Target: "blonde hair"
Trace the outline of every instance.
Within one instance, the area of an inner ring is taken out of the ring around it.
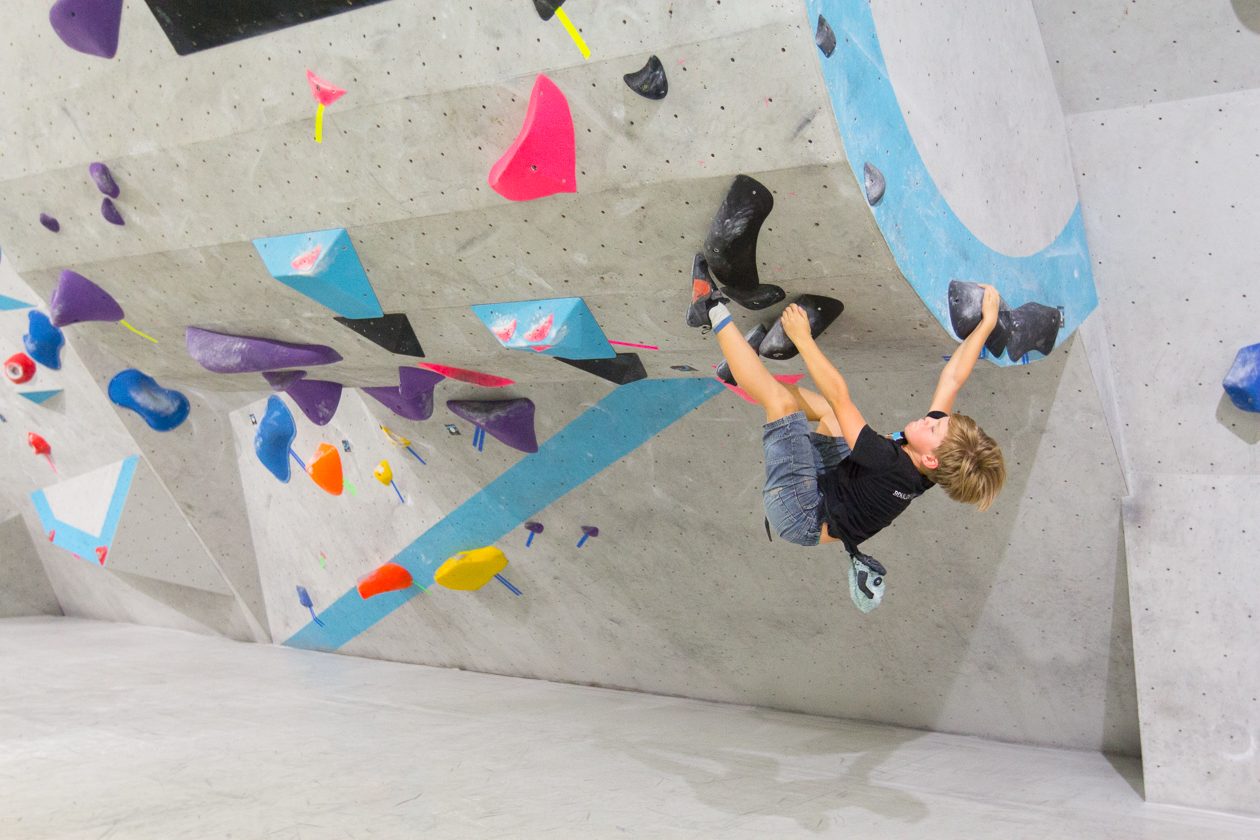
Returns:
[[[963,414],[953,413],[945,437],[934,451],[939,464],[935,470],[925,471],[928,478],[941,486],[951,499],[967,504],[973,504],[981,511],[987,510],[999,494],[1006,477],[1004,459],[998,443],[983,431],[973,419]]]

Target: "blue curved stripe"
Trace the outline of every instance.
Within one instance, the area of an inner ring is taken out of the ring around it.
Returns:
[[[946,331],[952,336],[946,292],[951,279],[993,283],[1011,309],[1031,300],[1062,308],[1066,319],[1055,346],[1064,342],[1098,304],[1079,201],[1057,239],[1036,254],[1014,258],[997,252],[979,240],[954,213],[928,172],[906,124],[888,75],[868,0],[806,0],[811,31],[821,13],[836,34],[837,47],[830,59],[817,52],[848,160],[859,184],[864,183],[863,168],[868,161],[880,169],[888,183],[884,199],[871,209],[899,269]],[[998,364],[1012,364],[1003,357]]]
[[[461,551],[494,543],[537,513],[651,439],[669,425],[724,390],[724,385],[714,378],[643,380],[618,387],[540,446],[539,451],[525,457],[402,550],[392,561],[407,568],[418,586],[432,586],[436,569],[449,557]],[[323,627],[312,620],[285,642],[288,646],[327,651],[335,651],[422,592],[410,587],[364,600],[353,587],[319,615]]]

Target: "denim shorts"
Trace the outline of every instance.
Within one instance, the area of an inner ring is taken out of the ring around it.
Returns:
[[[818,481],[823,472],[834,468],[851,453],[843,437],[831,437],[811,432],[810,425],[803,412],[797,412],[763,425],[763,434],[766,474],[763,502],[769,523],[783,540],[803,546],[819,545],[824,509]]]

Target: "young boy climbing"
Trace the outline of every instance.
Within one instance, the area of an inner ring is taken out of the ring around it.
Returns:
[[[711,282],[696,281],[686,321],[690,327],[711,326],[736,382],[766,410],[763,438],[767,481],[762,495],[768,522],[784,540],[804,546],[840,541],[852,555],[860,544],[890,524],[917,497],[938,483],[952,499],[986,510],[992,504],[1005,480],[1005,466],[999,446],[968,416],[951,412],[957,395],[973,369],[988,336],[997,324],[1000,296],[992,286],[984,286],[981,323],[962,343],[942,371],[927,415],[906,425],[903,432],[886,438],[871,430],[852,400],[844,378],[820,350],[812,335],[806,312],[794,303],[781,313],[783,330],[798,350],[819,393],[778,382],[762,362],[757,352],[733,325],[725,298]],[[819,423],[811,434],[809,420]]]

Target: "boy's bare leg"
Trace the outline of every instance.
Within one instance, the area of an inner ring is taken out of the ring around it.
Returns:
[[[733,324],[728,324],[716,333],[719,346],[729,366],[732,375],[744,391],[761,405],[766,410],[766,422],[772,422],[802,409],[795,395],[786,387],[775,379],[761,360],[759,356]]]
[[[798,410],[804,411],[808,420],[819,422],[816,431],[820,434],[832,437],[842,437],[838,421],[830,406],[822,395],[814,391],[794,385],[784,385],[797,401]]]

